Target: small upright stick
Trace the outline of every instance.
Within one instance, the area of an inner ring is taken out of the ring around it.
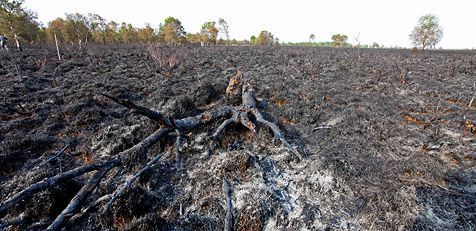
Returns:
[[[476,82],[473,83],[474,93],[470,101],[468,106],[468,110],[470,110],[474,100],[476,96]]]
[[[61,56],[60,55],[58,43],[56,33],[54,35],[57,52],[58,58],[61,62]]]
[[[224,231],[232,231],[233,225],[233,206],[231,197],[232,191],[230,184],[226,178],[226,176],[223,176],[223,188],[226,199],[226,214],[224,227]]]

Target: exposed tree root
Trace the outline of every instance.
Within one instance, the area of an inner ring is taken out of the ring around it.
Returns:
[[[58,230],[65,222],[77,220],[90,210],[107,201],[102,208],[102,215],[106,214],[114,204],[132,185],[136,180],[148,170],[156,166],[163,154],[159,154],[150,160],[130,177],[119,175],[123,183],[110,194],[104,195],[93,201],[80,210],[81,205],[94,189],[105,177],[110,170],[128,163],[133,163],[138,156],[143,156],[154,145],[169,134],[175,134],[176,138],[173,150],[178,154],[181,149],[183,139],[181,134],[218,119],[225,118],[221,124],[209,138],[213,144],[230,124],[240,124],[254,132],[256,127],[255,122],[270,128],[274,135],[274,139],[280,141],[283,146],[289,149],[301,160],[301,154],[286,140],[283,133],[276,124],[265,119],[258,109],[254,92],[250,85],[234,86],[242,81],[232,80],[230,84],[234,84],[233,89],[241,89],[241,106],[223,106],[210,109],[195,116],[179,119],[175,119],[171,116],[135,104],[129,101],[116,98],[105,94],[100,94],[129,109],[134,113],[144,116],[158,123],[160,128],[143,140],[132,147],[121,152],[93,163],[87,164],[35,183],[8,198],[0,206],[0,214],[16,205],[20,201],[36,193],[56,185],[62,181],[83,175],[89,172],[96,171],[64,209],[49,226],[46,230]],[[225,230],[231,230],[233,226],[233,207],[231,199],[231,187],[227,179],[223,177],[223,188],[226,199],[226,209]],[[47,161],[60,155],[67,146]],[[115,182],[106,182],[107,186]]]
[[[229,125],[233,123],[237,123],[238,121],[238,119],[237,114],[234,114],[233,118],[226,119],[216,130],[211,137],[213,141],[214,140],[217,139],[217,138],[221,132],[222,133],[225,128]]]

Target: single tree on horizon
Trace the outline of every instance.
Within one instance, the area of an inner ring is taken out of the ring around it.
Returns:
[[[216,22],[212,21],[208,21],[210,22],[206,22],[202,25],[200,33],[201,35],[201,41],[206,44],[216,44],[219,31],[216,27]]]
[[[230,37],[229,36],[229,28],[228,24],[223,18],[219,18],[218,22],[219,26],[219,32],[223,33],[225,36],[227,44],[229,44]]]
[[[311,33],[309,37],[310,42],[315,42],[315,36],[316,38],[315,34]]]
[[[165,43],[166,44],[182,44],[185,39],[186,33],[179,19],[169,16],[164,20],[164,24],[161,24],[159,30],[159,40]]]
[[[259,45],[272,45],[276,43],[274,36],[271,32],[264,30],[262,31],[261,31],[259,35],[256,39],[256,43]]]
[[[341,34],[335,34],[330,38],[333,40],[332,45],[335,47],[339,47],[343,46],[347,43],[348,37],[347,35]]]
[[[414,46],[421,47],[423,51],[427,47],[433,48],[440,42],[443,36],[443,30],[439,24],[439,20],[437,16],[433,14],[427,14],[419,18],[418,23],[413,30],[409,36]]]

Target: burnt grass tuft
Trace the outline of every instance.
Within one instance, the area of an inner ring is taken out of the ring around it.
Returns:
[[[239,70],[256,91],[259,107],[267,119],[276,123],[286,134],[287,139],[305,154],[302,161],[294,160],[289,151],[272,142],[272,133],[266,128],[258,128],[255,134],[240,125],[229,126],[218,141],[217,150],[210,154],[204,137],[211,134],[222,121],[217,121],[183,135],[187,144],[179,156],[164,156],[159,165],[147,171],[115,204],[110,215],[101,217],[99,208],[93,208],[81,217],[64,223],[68,229],[103,230],[223,230],[226,210],[221,178],[226,175],[232,185],[235,230],[407,230],[473,230],[476,226],[476,127],[476,102],[468,109],[476,78],[476,53],[472,51],[436,51],[414,52],[407,50],[306,48],[300,47],[166,47],[167,55],[178,54],[180,64],[166,77],[146,46],[116,47],[92,46],[82,51],[66,49],[63,61],[56,61],[55,50],[47,48],[32,48],[20,53],[1,54],[0,79],[0,201],[40,180],[131,147],[156,129],[157,125],[102,97],[98,93],[108,94],[180,118],[196,115],[215,105],[223,105],[228,80]],[[62,183],[30,197],[0,216],[0,224],[18,218],[24,219],[9,229],[45,229],[66,206],[88,178],[80,177]],[[144,163],[170,145],[170,141],[164,141],[145,156],[135,159],[136,163]],[[84,203],[88,205],[101,196],[113,191],[110,185],[100,185]],[[108,173],[108,179],[113,179],[116,174],[132,174],[139,169],[123,168]],[[36,168],[72,140],[76,140],[57,158]],[[45,60],[40,66],[37,59]]]

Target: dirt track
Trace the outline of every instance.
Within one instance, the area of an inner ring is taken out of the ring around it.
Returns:
[[[472,230],[476,226],[476,101],[468,108],[469,103],[476,91],[476,53],[472,52],[336,49],[284,47],[186,47],[165,49],[184,58],[182,63],[170,79],[157,72],[158,67],[145,47],[117,48],[90,47],[87,51],[65,51],[61,62],[56,61],[54,50],[28,50],[23,53],[0,54],[1,97],[0,102],[0,203],[13,194],[42,179],[120,152],[139,142],[157,129],[157,125],[146,118],[136,115],[98,93],[103,93],[181,118],[196,115],[208,108],[227,104],[223,98],[229,80],[239,68],[248,82],[255,88],[259,109],[285,132],[286,139],[305,156],[300,161],[287,149],[275,142],[269,129],[260,126],[255,134],[241,126],[229,126],[219,139],[217,149],[210,153],[207,139],[224,119],[218,120],[185,133],[186,143],[180,155],[164,155],[157,166],[145,173],[112,207],[111,215],[101,216],[95,207],[82,216],[64,223],[68,229],[102,230],[107,228],[114,229],[148,230],[158,228],[166,230],[223,230],[226,211],[221,177],[226,176],[232,186],[233,226],[235,230],[322,230],[326,229],[357,230]],[[0,223],[18,222],[7,229],[44,229],[54,220],[90,176],[85,175],[61,183],[24,200],[0,215]],[[164,140],[145,154],[108,173],[107,178],[117,185],[101,184],[84,202],[83,207],[112,192],[122,181],[113,177],[132,175],[145,163],[171,145],[170,141]],[[44,162],[68,144],[63,155],[50,161]]]

